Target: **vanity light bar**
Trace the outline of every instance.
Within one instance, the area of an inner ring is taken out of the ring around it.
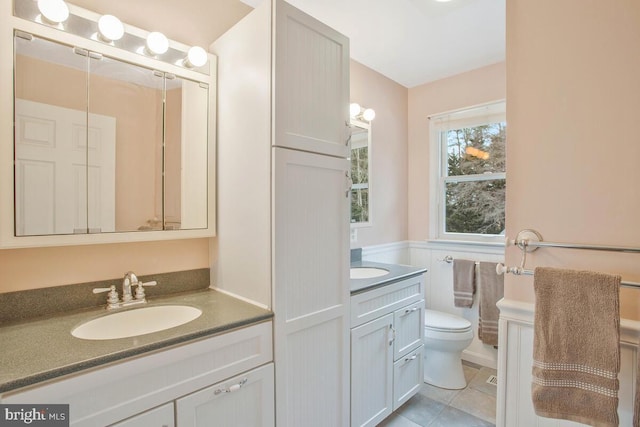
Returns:
[[[126,31],[126,27],[117,17],[110,15],[104,15],[99,17],[94,13],[75,6],[70,8],[63,0],[14,0],[14,16],[33,22],[44,25],[82,37],[102,42],[124,50],[153,58],[160,61],[199,72],[206,75],[210,75],[210,69],[206,50],[196,46],[186,49],[177,48],[175,43],[171,43],[162,33],[154,32],[133,31],[139,34]],[[140,33],[147,33],[143,37]]]

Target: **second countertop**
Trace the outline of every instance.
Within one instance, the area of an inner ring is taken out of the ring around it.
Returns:
[[[397,264],[390,264],[367,261],[353,261],[350,266],[352,268],[375,268],[387,270],[388,274],[376,277],[360,279],[350,279],[350,290],[352,295],[371,290],[378,287],[387,285],[416,275],[425,273],[427,269],[423,267],[419,267]]]

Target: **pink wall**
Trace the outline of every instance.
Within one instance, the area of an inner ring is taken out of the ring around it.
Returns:
[[[601,2],[579,0],[553,1],[508,0],[507,5],[507,114],[508,127],[507,174],[507,234],[513,238],[523,228],[535,228],[549,241],[629,246],[640,247],[640,166],[640,138],[637,128],[640,109],[640,3],[636,0]],[[527,268],[543,265],[618,273],[626,280],[640,281],[640,255],[542,248],[529,257]],[[505,296],[510,299],[533,302],[532,278],[506,276]],[[635,319],[640,319],[638,291],[622,289],[622,316]],[[520,253],[515,247],[506,250],[507,264],[518,264]]]
[[[430,203],[433,198],[429,193],[429,123],[428,116],[506,98],[505,63],[499,63],[409,89],[408,98],[408,200],[409,206],[408,227],[408,239],[413,240],[424,240],[429,238]]]
[[[7,292],[111,279],[122,277],[127,271],[132,270],[138,275],[142,275],[186,270],[209,267],[209,239],[191,239],[185,240],[59,247],[0,250],[0,292]]]
[[[358,241],[350,243],[352,247],[357,247],[402,241],[407,240],[407,118],[408,114],[407,89],[365,66],[352,60],[350,68],[350,94],[351,102],[356,102],[365,107],[373,108],[376,112],[376,116],[371,125],[372,164],[370,168],[371,174],[371,205],[373,226],[358,228]]]

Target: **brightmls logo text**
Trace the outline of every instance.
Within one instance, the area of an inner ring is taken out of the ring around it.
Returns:
[[[34,405],[28,404],[0,404],[0,427],[34,426],[35,427],[69,427],[69,404]]]

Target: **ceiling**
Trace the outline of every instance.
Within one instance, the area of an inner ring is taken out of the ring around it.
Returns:
[[[408,88],[505,60],[505,0],[452,0],[448,2],[438,2],[434,0],[287,0],[288,2],[344,34],[350,38],[350,54],[353,59]],[[129,0],[70,0],[70,2],[97,12],[114,14],[124,22],[151,31],[162,31],[170,38],[186,44],[200,45],[206,47],[263,0]]]

